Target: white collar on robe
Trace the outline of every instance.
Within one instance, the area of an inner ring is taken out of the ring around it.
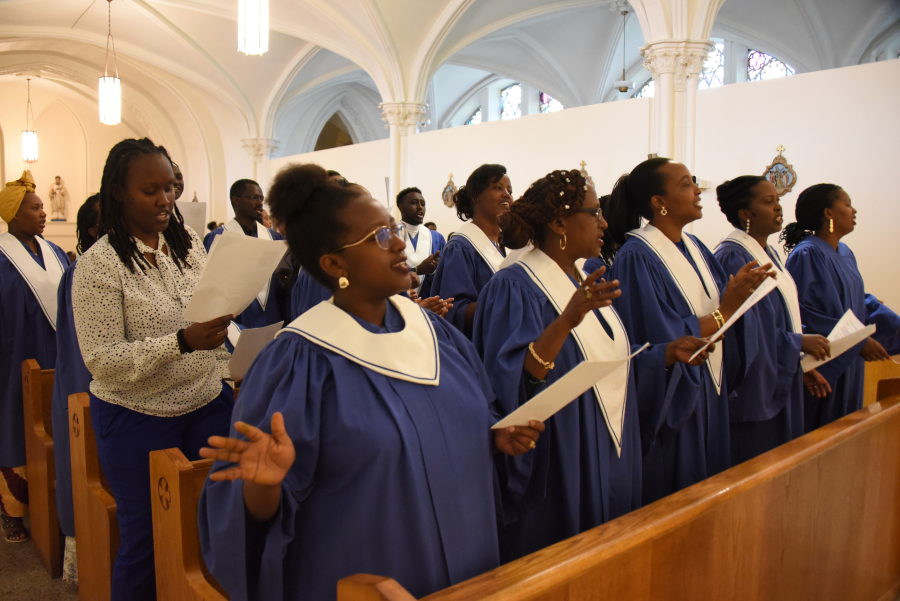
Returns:
[[[581,323],[572,330],[571,334],[584,360],[609,362],[625,360],[621,365],[592,387],[619,457],[621,452],[630,367],[629,353],[630,343],[620,318],[612,307],[603,307],[598,310],[612,330],[613,338],[609,336],[593,312],[587,313]],[[539,249],[534,249],[521,256],[518,262],[533,281],[552,303],[557,314],[561,314],[578,288],[573,286],[571,280],[555,262]],[[578,267],[583,279],[588,276]]]
[[[395,295],[389,299],[401,314],[405,324],[403,331],[387,333],[372,333],[360,325],[352,316],[333,304],[333,298],[320,303],[303,314],[278,333],[275,338],[287,331],[296,333],[316,344],[332,351],[359,365],[388,377],[415,383],[435,386],[439,385],[440,367],[438,343],[433,325],[421,307],[406,297]]]
[[[57,255],[48,243],[39,236],[35,237],[40,247],[45,267],[43,270],[22,243],[10,233],[6,232],[0,236],[0,250],[16,268],[27,284],[38,301],[45,315],[52,327],[56,330],[57,308],[58,302],[57,298],[58,286],[63,274],[64,268]]]
[[[430,229],[421,225],[412,225],[402,221],[403,233],[404,240],[407,244],[406,252],[407,258],[407,264],[411,267],[416,267],[431,255],[432,241],[432,233]],[[413,236],[418,236],[414,247],[411,241]]]
[[[644,241],[655,253],[667,269],[679,288],[684,298],[698,318],[716,311],[720,304],[720,292],[714,278],[704,257],[696,243],[689,235],[683,233],[682,239],[697,268],[696,272],[678,247],[658,229],[649,224],[642,228],[630,231],[626,235],[637,237]],[[721,393],[724,347],[715,352],[711,353],[706,363],[712,376],[717,392]],[[698,270],[702,278],[696,277]],[[705,290],[711,291],[712,297]]]
[[[775,282],[778,289],[788,309],[793,333],[802,334],[802,325],[798,293],[795,282],[780,260],[777,250],[769,246],[772,250],[772,255],[767,254],[755,238],[747,236],[743,230],[735,229],[719,243],[719,247],[725,240],[734,243],[744,248],[757,260],[760,267],[771,261],[779,270]]]
[[[485,262],[492,270],[495,274],[500,268],[505,258],[493,243],[479,227],[471,222],[465,222],[454,234],[454,236],[461,236],[468,240]]]
[[[269,278],[262,290],[258,293],[257,298],[263,310],[265,310],[270,292],[271,282],[271,278]],[[246,235],[241,225],[235,218],[224,224],[223,229],[226,231]],[[271,233],[268,229],[259,222],[255,222],[257,233],[257,238],[262,239],[273,240]]]

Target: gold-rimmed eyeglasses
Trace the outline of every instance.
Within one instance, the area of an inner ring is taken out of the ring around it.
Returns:
[[[394,236],[402,237],[402,226],[397,225],[393,226],[383,226],[375,230],[356,242],[345,245],[328,254],[336,253],[351,247],[361,244],[374,236],[378,246],[384,250],[389,250]]]

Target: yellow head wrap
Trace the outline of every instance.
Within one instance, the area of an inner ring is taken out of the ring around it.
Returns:
[[[0,217],[4,222],[9,223],[16,215],[27,192],[35,192],[35,183],[29,170],[25,170],[22,175],[18,180],[6,183],[5,187],[0,193]]]

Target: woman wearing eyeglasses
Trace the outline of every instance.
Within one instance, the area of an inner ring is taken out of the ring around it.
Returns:
[[[409,286],[409,269],[396,224],[385,208],[364,192],[328,184],[326,171],[315,165],[294,165],[278,173],[269,195],[274,218],[285,224],[288,244],[304,269],[335,293],[331,302],[320,303],[289,324],[259,356],[245,378],[233,415],[232,438],[213,437],[203,456],[217,458],[200,503],[201,540],[208,568],[234,599],[335,599],[337,580],[358,573],[391,576],[417,598],[489,570],[499,565],[491,456],[497,450],[516,456],[532,449],[543,424],[492,432],[494,394],[474,347],[454,327],[398,294]]]
[[[641,506],[641,451],[634,376],[635,361],[627,359],[638,347],[631,345],[619,317],[610,305],[621,294],[616,281],[602,281],[603,269],[589,276],[576,266],[576,260],[599,256],[605,224],[596,193],[578,170],[552,172],[534,183],[500,221],[509,248],[523,248],[531,241],[536,247],[490,280],[479,297],[473,336],[504,414],[508,414],[586,360],[622,362],[612,372],[546,422],[547,434],[538,442],[534,453],[496,461],[501,481],[506,484],[500,540],[503,560],[511,560],[573,536]],[[690,336],[666,345],[667,364],[687,360],[704,342]]]

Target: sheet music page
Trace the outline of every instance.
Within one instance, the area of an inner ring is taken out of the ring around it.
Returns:
[[[527,426],[531,420],[544,421],[573,401],[621,365],[646,349],[651,345],[647,343],[625,359],[605,362],[601,361],[585,361],[581,363],[557,381],[494,425],[491,429],[497,429],[513,426]]]
[[[184,312],[184,319],[193,322],[205,322],[227,314],[238,315],[250,305],[271,277],[276,267],[287,251],[287,242],[255,238],[231,232],[226,232],[217,236],[211,246],[207,261],[190,302]]]
[[[833,359],[850,350],[858,344],[874,334],[876,330],[876,325],[865,326],[858,319],[852,311],[848,310],[841,318],[827,337],[830,342],[830,351],[831,357],[824,360],[818,360],[810,355],[805,355],[801,360],[801,367],[805,373]]]
[[[237,381],[243,379],[254,360],[266,345],[272,340],[283,325],[283,320],[273,324],[259,328],[245,329],[241,331],[229,364],[231,379]]]
[[[692,355],[690,359],[691,361],[696,358],[699,354],[711,345],[723,335],[743,314],[773,290],[777,287],[775,280],[767,277],[763,283],[752,293],[725,324],[711,336],[709,341]]]

